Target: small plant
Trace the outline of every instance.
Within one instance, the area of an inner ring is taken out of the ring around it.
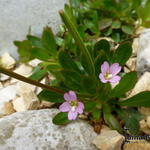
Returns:
[[[135,0],[137,1],[131,0],[70,0],[70,4],[72,7],[72,12],[73,16],[77,19],[74,19],[80,27],[79,28],[87,33],[84,37],[92,39],[100,37],[98,36],[110,37],[117,43],[133,37],[137,28],[141,25],[147,27],[149,27],[150,17],[150,1],[148,0],[142,1],[144,0]]]
[[[123,128],[124,124],[134,136],[139,133],[139,121],[142,117],[137,110],[137,107],[143,106],[150,107],[150,92],[148,91],[142,92],[130,98],[127,97],[127,92],[131,90],[135,85],[137,81],[137,72],[130,72],[126,74],[123,72],[123,68],[132,53],[131,43],[129,41],[123,42],[116,48],[110,45],[107,40],[98,40],[94,42],[89,42],[84,40],[83,37],[79,31],[74,17],[71,18],[70,7],[66,5],[65,11],[60,11],[60,15],[67,29],[67,32],[71,35],[71,50],[67,49],[70,45],[67,40],[62,41],[59,36],[54,36],[50,27],[44,28],[41,38],[32,35],[28,35],[26,40],[22,41],[15,41],[15,45],[17,46],[21,61],[26,62],[36,58],[43,60],[34,70],[32,75],[28,78],[26,78],[0,67],[1,72],[26,82],[42,87],[43,91],[38,95],[39,99],[49,101],[55,103],[55,107],[59,108],[60,112],[54,117],[53,122],[58,125],[64,125],[76,119],[78,115],[85,113],[92,124],[106,124],[123,134]],[[51,81],[48,85],[44,85],[39,82],[45,76],[50,73],[55,79]],[[72,46],[76,46],[75,50]],[[98,133],[99,130],[95,129]]]

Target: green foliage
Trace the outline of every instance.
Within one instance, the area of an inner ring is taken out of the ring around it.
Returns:
[[[32,44],[29,42],[31,41],[25,40],[21,42],[20,41],[16,41],[13,43],[17,46],[19,55],[20,55],[20,60],[23,62],[27,62],[33,59],[34,58],[31,53]]]
[[[67,117],[68,114],[64,112],[61,112],[59,113],[54,117],[52,121],[53,121],[54,124],[59,125],[64,125],[69,123],[70,122]]]
[[[94,36],[97,38],[98,35],[111,37],[115,42],[119,42],[129,38],[135,33],[136,28],[138,28],[141,24],[145,26],[149,26],[150,18],[150,1],[148,0],[144,2],[141,0],[135,0],[137,1],[131,0],[83,0],[85,1],[77,0],[70,0],[70,4],[72,7],[74,16],[78,22],[79,25],[84,27],[84,30],[88,31],[88,37]],[[135,25],[136,20],[139,23]]]
[[[130,42],[126,42],[120,45],[119,46],[116,50],[113,60],[113,62],[117,62],[121,65],[124,66],[127,60],[128,60],[132,53],[132,46]]]
[[[97,42],[94,46],[94,57],[97,57],[102,49],[103,51],[104,49],[105,53],[109,54],[110,50],[110,45],[108,41],[106,40],[101,40]]]
[[[134,88],[135,85],[137,81],[137,76],[136,72],[130,72],[128,73],[122,77],[122,78],[118,85],[113,89],[112,90],[110,94],[110,96],[115,97],[120,97],[124,95],[125,93],[129,91],[133,88]]]
[[[63,51],[61,51],[58,56],[59,62],[61,64],[62,68],[63,68],[67,70],[72,70],[76,72],[79,72],[80,74],[80,71],[77,65],[70,56],[67,52]]]
[[[131,135],[138,135],[139,133],[139,122],[143,117],[138,111],[132,108],[128,108],[130,109],[118,109],[117,112],[121,120],[123,120],[125,123],[126,128],[127,128]]]
[[[134,96],[123,101],[121,101],[120,100],[119,105],[124,106],[139,107],[141,106],[150,107],[150,92],[148,91],[144,91],[146,92],[142,92]]]
[[[43,31],[41,40],[44,46],[48,51],[49,54],[53,55],[53,57],[55,57],[57,52],[57,47],[54,35],[53,34],[51,28],[47,27],[43,29],[45,30]]]
[[[33,71],[31,76],[29,78],[33,80],[38,80],[36,81],[40,80],[46,76],[47,72],[48,71],[44,68],[40,66],[36,66],[38,67],[35,67]]]
[[[33,71],[33,73],[29,78],[33,80],[39,81],[48,75],[54,76],[54,80],[50,81],[48,84],[52,86],[51,88],[56,87],[61,90],[51,91],[45,89],[38,94],[39,100],[44,100],[55,103],[57,108],[64,100],[63,94],[71,90],[76,91],[79,101],[83,102],[85,107],[84,111],[88,113],[90,119],[99,122],[102,120],[113,129],[118,130],[121,134],[123,131],[122,127],[126,126],[131,134],[138,135],[140,116],[136,110],[136,107],[143,106],[150,107],[150,91],[143,92],[125,100],[119,100],[126,97],[126,93],[134,88],[137,80],[137,76],[136,72],[132,72],[125,74],[123,73],[123,68],[127,61],[130,57],[132,53],[132,36],[134,36],[135,31],[139,24],[136,27],[134,22],[142,19],[142,24],[146,25],[150,20],[148,12],[150,11],[142,8],[150,8],[145,4],[149,4],[148,0],[141,8],[141,0],[134,1],[132,0],[117,1],[113,0],[70,0],[70,5],[65,5],[64,11],[60,11],[60,15],[64,24],[60,28],[60,32],[56,35],[54,35],[50,27],[45,27],[40,38],[32,35],[27,35],[27,39],[23,41],[16,41],[15,44],[17,46],[21,61],[26,62],[36,58],[42,61]],[[99,74],[101,73],[101,66],[104,62],[105,60],[111,65],[114,63],[118,63],[122,67],[122,71],[118,75],[122,78],[114,88],[110,83],[102,83],[99,78]],[[54,117],[53,122],[58,125],[69,123],[68,117],[68,113],[64,113],[60,112]],[[114,41],[109,42],[107,39],[99,39],[100,36],[106,36],[112,38]],[[134,107],[131,112],[128,107]],[[124,110],[122,106],[128,106]],[[125,124],[119,124],[123,120]]]
[[[103,113],[105,122],[109,125],[112,129],[117,130],[121,133],[122,133],[122,129],[121,126],[117,120],[111,113],[111,109],[109,105],[105,104],[103,106]]]
[[[63,96],[63,95],[58,93],[46,90],[44,90],[40,92],[38,96],[39,99],[51,102],[60,103],[64,101]]]

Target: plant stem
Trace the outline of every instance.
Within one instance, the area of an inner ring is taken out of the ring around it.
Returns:
[[[34,80],[32,80],[23,76],[13,72],[9,70],[2,67],[0,67],[0,72],[14,78],[25,82],[36,86],[40,87],[44,89],[46,89],[50,91],[52,91],[58,93],[64,94],[65,92],[62,90],[55,88],[52,87],[48,85],[43,84]]]
[[[89,68],[89,72],[91,75],[95,75],[95,70],[94,63],[90,54],[88,50],[84,44],[83,39],[81,37],[72,20],[67,14],[67,13],[62,10],[60,11],[59,12],[59,13],[64,23],[72,35],[75,41],[79,48],[82,52],[85,58],[83,58],[87,61],[86,62],[90,69]]]

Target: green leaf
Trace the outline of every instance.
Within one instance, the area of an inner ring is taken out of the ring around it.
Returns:
[[[46,68],[47,68],[48,71],[53,71],[59,69],[61,69],[61,66],[57,63],[52,63],[54,62],[50,63],[49,63]]]
[[[120,101],[118,104],[122,106],[126,106],[137,107],[143,106],[148,107],[150,107],[150,91],[144,91],[146,92],[142,92],[134,96],[123,101]]]
[[[104,119],[107,124],[108,124],[111,129],[116,130],[120,133],[122,133],[122,129],[120,124],[116,118],[111,114],[104,114]]]
[[[98,121],[99,119],[100,121],[101,114],[101,110],[99,109],[94,109],[92,112],[93,118]]]
[[[134,28],[131,26],[126,25],[122,26],[122,31],[125,33],[132,35],[134,31]]]
[[[120,28],[121,24],[122,23],[118,20],[112,22],[112,26],[110,26],[114,29],[116,29]]]
[[[91,101],[86,102],[85,105],[85,111],[92,112],[95,107],[96,107],[96,103],[95,102],[91,100]]]
[[[121,36],[119,32],[113,32],[111,38],[112,36],[112,38],[116,43],[120,42],[121,38],[120,40],[121,37],[119,36]]]
[[[54,56],[55,57],[56,57],[57,51],[57,47],[55,38],[53,33],[51,29],[52,28],[47,27],[45,28],[44,29],[44,30],[42,34],[42,42],[44,46],[48,51],[48,53]]]
[[[127,129],[128,129],[132,136],[133,135],[138,135],[139,133],[139,121],[133,116],[129,116],[131,117],[127,118],[125,125]]]
[[[110,52],[110,45],[108,41],[104,39],[103,39],[99,41],[94,45],[94,55],[96,58],[99,54],[100,50],[104,50],[106,53],[106,54]]]
[[[42,66],[38,66],[35,68],[34,69],[31,76],[29,78],[33,80],[37,80],[37,81],[42,79],[47,73],[47,70],[46,69],[41,67]]]
[[[87,76],[83,76],[85,77],[82,77],[82,86],[84,90],[88,93],[95,94],[96,92],[96,86],[93,78],[92,80],[91,77]],[[89,87],[89,85],[90,85],[90,86]]]
[[[83,54],[84,56],[85,62],[86,62],[89,69],[88,68],[89,74],[94,75],[95,73],[94,63],[90,54],[88,50],[85,46],[83,40],[77,30],[73,22],[69,16],[63,11],[60,11],[60,15],[63,21],[68,29],[72,35],[77,45]]]
[[[28,34],[27,38],[32,44],[34,46],[40,48],[44,48],[42,43],[41,39],[35,36],[29,35]]]
[[[67,124],[71,122],[72,121],[68,120],[68,113],[64,112],[61,112],[59,113],[54,117],[52,121],[53,121],[54,124],[59,125],[63,125]]]
[[[51,58],[50,57],[47,51],[47,50],[35,47],[36,48],[32,48],[31,51],[32,56],[33,56],[38,59],[45,61],[47,61]]]
[[[107,61],[108,59],[104,50],[101,50],[99,53],[99,54],[96,58],[94,63],[95,67],[96,76],[98,77],[99,74],[101,70],[100,69],[100,68],[104,61]]]
[[[142,113],[141,115],[137,110],[133,108],[124,109],[120,108],[122,109],[116,109],[117,112],[119,116],[119,118],[125,122],[125,125],[126,127],[132,135],[138,135],[139,131],[139,122],[142,118],[143,119]]]
[[[132,53],[132,46],[130,42],[125,42],[124,44],[118,45],[120,46],[116,49],[115,54],[113,59],[115,59],[112,61],[119,63],[121,66],[125,65],[125,64],[130,57]]]
[[[106,32],[104,32],[105,37],[106,36],[110,36],[111,35],[113,31],[112,28],[108,28],[110,29],[106,30]]]
[[[31,41],[25,40],[21,42],[19,41],[15,41],[14,44],[18,47],[18,51],[20,59],[22,62],[27,62],[33,59],[34,59],[34,58],[31,53],[32,44],[29,42]]]
[[[38,96],[40,100],[43,100],[56,103],[60,103],[64,101],[63,94],[61,94],[54,92],[46,90],[44,90],[40,92]]]
[[[64,78],[64,84],[70,89],[78,91],[81,91],[82,89],[81,75],[78,73],[71,70],[62,70],[61,72]]]
[[[80,73],[81,72],[78,67],[77,65],[73,60],[68,53],[64,51],[60,51],[58,56],[59,62],[64,69],[77,71],[78,72]]]
[[[101,30],[103,30],[108,27],[111,26],[112,22],[112,19],[110,18],[105,18],[101,20],[100,19],[99,28]]]
[[[131,90],[135,85],[137,81],[137,73],[135,72],[130,72],[126,74],[125,74],[120,81],[118,85],[115,85],[117,86],[113,89],[112,90],[110,94],[110,97],[120,97],[126,93],[127,92]]]
[[[75,18],[73,14],[73,9],[67,4],[66,3],[64,9],[66,13],[72,20],[75,26],[77,27],[76,19]]]
[[[111,109],[109,105],[105,104],[104,106],[103,104],[103,113],[104,119],[107,125],[108,123],[109,127],[113,129],[119,131],[117,132],[122,133],[122,128],[120,124],[116,118],[111,114]]]

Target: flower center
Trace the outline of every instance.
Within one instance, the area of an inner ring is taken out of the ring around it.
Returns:
[[[108,80],[112,78],[113,75],[109,73],[105,73],[107,74],[104,74],[104,78]]]
[[[75,111],[77,106],[78,106],[78,103],[75,99],[74,101],[70,101],[69,103],[71,107],[71,111]]]

